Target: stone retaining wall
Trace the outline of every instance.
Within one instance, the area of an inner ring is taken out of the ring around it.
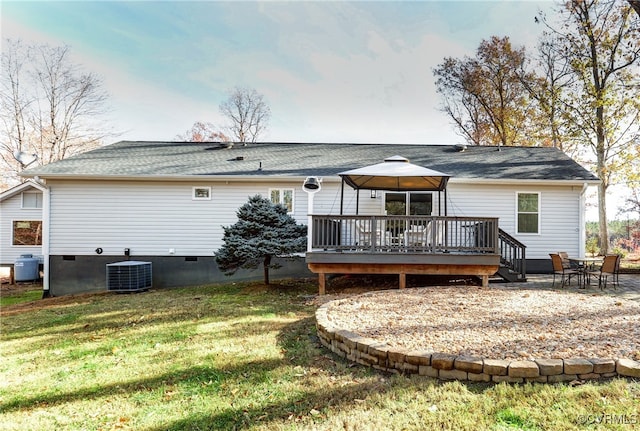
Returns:
[[[338,355],[354,362],[384,371],[411,374],[417,374],[445,380],[462,380],[488,382],[504,382],[521,383],[529,381],[546,383],[565,382],[581,379],[596,379],[620,376],[640,378],[640,362],[629,359],[574,358],[564,359],[508,360],[501,360],[472,357],[425,351],[410,351],[392,347],[370,338],[362,337],[350,331],[332,327],[327,314],[329,303],[321,306],[316,313],[316,325],[319,338],[322,344]]]

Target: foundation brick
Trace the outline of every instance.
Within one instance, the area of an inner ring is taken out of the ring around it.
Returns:
[[[578,376],[576,375],[560,374],[562,375],[555,375],[547,376],[548,378],[548,382],[551,383],[569,382],[578,379]]]
[[[455,355],[440,353],[434,353],[431,357],[431,366],[437,369],[444,370],[452,370],[454,367],[454,362],[456,358]]]
[[[540,373],[538,366],[534,361],[512,361],[509,365],[508,372],[509,377],[521,378],[526,378],[539,377]]]
[[[439,377],[440,379],[449,380],[467,380],[467,377],[468,373],[464,371],[456,369],[446,370],[443,369],[439,371]]]
[[[493,375],[492,377],[492,381],[499,383],[503,382],[510,383],[522,383],[524,382],[524,378],[519,377],[515,377],[500,375]]]
[[[419,375],[424,376],[432,377],[434,378],[438,378],[439,370],[429,365],[420,365],[419,368]]]
[[[601,374],[595,373],[590,373],[586,374],[581,374],[577,376],[581,379],[588,380],[597,379],[601,378]]]
[[[393,363],[404,363],[405,361],[406,356],[405,351],[404,351],[400,349],[396,349],[394,350],[389,350],[388,355],[388,360]]]
[[[483,372],[495,376],[502,376],[502,375],[506,376],[508,373],[509,361],[504,360],[484,359]]]
[[[623,358],[617,360],[616,370],[619,375],[630,377],[634,377],[639,378],[640,376],[640,363],[630,359]]]
[[[484,373],[477,373],[479,374],[468,372],[467,377],[469,381],[480,382],[490,382],[492,376],[488,374]]]
[[[482,373],[483,369],[483,362],[482,358],[472,357],[458,356],[454,362],[454,368],[463,371],[471,373]]]
[[[588,360],[593,364],[593,372],[601,374],[615,372],[616,364],[615,360],[611,359],[592,358]]]
[[[526,383],[527,382],[538,383],[547,383],[548,381],[548,376],[542,376],[541,374],[541,376],[530,378],[525,378]]]
[[[561,359],[536,359],[535,361],[537,364],[540,371],[540,375],[544,376],[553,375],[558,375],[563,373],[564,361]]]
[[[575,374],[577,375],[582,374],[588,374],[593,372],[593,363],[586,359],[580,358],[574,358],[570,359],[564,359],[564,374]]]
[[[404,362],[402,367],[403,371],[407,373],[413,374],[417,374],[419,370],[419,366],[406,362]]]
[[[418,365],[431,365],[431,352],[423,351],[408,351],[406,357],[406,361],[411,364]]]

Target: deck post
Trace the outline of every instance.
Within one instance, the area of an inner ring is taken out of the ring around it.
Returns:
[[[404,273],[399,273],[399,289],[405,289],[406,285],[406,274]]]
[[[482,287],[484,288],[489,287],[489,276],[485,274],[486,275],[482,275]]]
[[[319,295],[324,295],[326,290],[325,288],[326,278],[325,273],[321,272],[322,273],[318,273],[319,289]]]

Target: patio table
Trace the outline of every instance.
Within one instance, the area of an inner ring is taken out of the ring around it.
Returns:
[[[581,288],[586,288],[586,284],[590,284],[589,271],[593,269],[594,265],[603,261],[603,257],[597,256],[595,257],[569,257],[568,259],[570,263],[575,264],[578,269],[581,273],[581,277],[578,277],[579,282]]]

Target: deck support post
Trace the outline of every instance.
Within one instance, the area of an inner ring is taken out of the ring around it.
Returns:
[[[482,275],[482,287],[485,288],[489,287],[489,276],[487,275]]]
[[[399,273],[399,289],[405,289],[406,285],[406,274],[404,273]]]
[[[326,274],[324,273],[318,273],[319,289],[319,295],[324,295],[326,291]]]

